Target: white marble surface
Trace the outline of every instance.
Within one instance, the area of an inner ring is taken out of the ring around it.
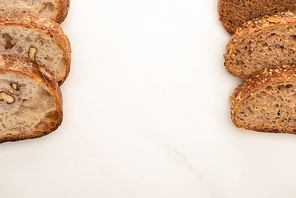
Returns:
[[[62,87],[64,99],[64,120],[62,126],[55,132],[43,138],[12,143],[0,144],[0,198],[82,198],[211,198],[296,197],[296,136],[257,133],[238,129],[233,126],[230,117],[230,105],[228,99],[234,89],[242,80],[231,76],[224,70],[222,54],[230,37],[224,30],[218,21],[217,8],[217,0],[102,0],[92,1],[72,0],[70,14],[62,26],[72,42],[73,54],[72,68],[69,78]]]

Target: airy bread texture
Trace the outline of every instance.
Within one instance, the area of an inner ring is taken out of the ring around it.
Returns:
[[[39,64],[48,68],[55,76],[60,85],[64,82],[68,75],[70,70],[71,52],[70,42],[59,25],[53,21],[26,14],[10,14],[8,15],[0,15],[0,54],[8,54],[22,56],[30,58],[34,60]]]
[[[290,133],[296,134],[296,106],[295,102],[296,98],[296,65],[290,66],[284,65],[262,70],[254,74],[254,76],[245,80],[242,84],[235,89],[233,94],[230,98],[231,104],[231,114],[233,122],[237,127],[245,129],[263,132]]]
[[[0,3],[0,13],[1,15],[13,13],[25,13],[34,15],[42,18],[46,18],[54,21],[58,23],[62,23],[65,19],[68,13],[69,8],[70,4],[70,0],[19,0],[15,1],[9,0],[1,0]]]
[[[62,96],[58,84],[50,71],[43,67],[38,65],[33,61],[27,58],[9,55],[0,55],[0,143],[7,141],[15,141],[24,139],[41,137],[57,129],[60,124],[61,124],[63,115],[62,108]]]
[[[283,12],[291,10],[296,10],[296,1],[292,0],[219,0],[218,7],[219,19],[227,32],[231,35],[235,33],[236,29],[244,23],[256,18],[262,17],[267,15],[271,16],[279,12]]]
[[[250,21],[242,26],[232,37],[226,47],[226,51],[224,55],[225,61],[225,66],[228,72],[232,75],[244,78],[250,77],[256,72],[269,67],[286,64],[292,64],[296,63],[296,11],[292,12],[280,13],[271,17],[264,17]]]

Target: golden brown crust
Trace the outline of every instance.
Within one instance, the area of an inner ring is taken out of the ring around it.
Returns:
[[[4,136],[6,137],[0,137],[0,143],[8,141],[14,141],[26,139],[30,139],[40,137],[49,134],[55,130],[61,125],[63,117],[63,108],[62,95],[58,84],[55,79],[53,75],[49,70],[44,67],[39,65],[34,61],[28,58],[10,55],[0,55],[0,72],[6,72],[17,73],[29,77],[33,80],[43,84],[54,98],[55,102],[56,109],[59,113],[59,117],[53,126],[48,130],[44,132],[36,131],[29,135],[23,134]]]
[[[64,52],[64,56],[67,62],[66,73],[62,80],[59,83],[61,86],[69,74],[70,70],[71,56],[71,47],[70,42],[68,38],[64,33],[61,27],[56,23],[51,20],[27,14],[13,13],[12,14],[4,15],[0,15],[0,26],[14,25],[18,25],[35,29],[53,38],[59,43],[61,47]]]
[[[254,19],[244,24],[239,28],[237,30],[230,40],[226,46],[226,51],[224,55],[225,62],[224,63],[226,69],[231,75],[243,78],[247,78],[249,76],[239,73],[238,71],[234,71],[229,68],[229,64],[231,56],[235,56],[236,50],[239,45],[250,35],[261,30],[268,29],[281,25],[296,25],[296,11],[291,12],[290,11],[286,12],[282,12],[272,16],[266,16],[256,19]]]
[[[285,65],[281,66],[278,66],[265,69],[256,73],[251,77],[247,79],[240,85],[236,88],[235,89],[231,97],[230,96],[231,108],[231,114],[232,120],[235,125],[240,128],[257,131],[264,132],[278,132],[291,133],[295,133],[293,130],[289,131],[278,131],[278,129],[253,128],[246,128],[238,125],[235,120],[236,112],[237,111],[240,104],[247,98],[257,90],[261,89],[262,88],[273,84],[279,82],[296,80],[296,65],[291,66]]]
[[[60,7],[59,18],[58,16],[56,22],[61,24],[64,21],[68,14],[70,6],[70,0],[61,0],[60,3]]]

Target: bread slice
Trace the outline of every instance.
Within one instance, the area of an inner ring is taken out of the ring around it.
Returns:
[[[41,137],[57,129],[61,124],[63,115],[62,106],[62,96],[58,84],[49,70],[43,67],[38,65],[33,61],[27,58],[9,55],[0,55],[0,143],[7,141],[15,141],[24,139]]]
[[[227,32],[231,35],[235,33],[236,29],[244,23],[256,18],[262,17],[268,15],[274,15],[279,12],[283,12],[291,10],[296,10],[296,1],[292,0],[219,0],[218,7],[219,19]]]
[[[58,23],[62,23],[65,19],[68,13],[69,8],[70,4],[70,0],[19,0],[15,1],[9,0],[1,0],[0,3],[0,14],[3,15],[13,13],[25,13],[34,15],[42,18],[46,18],[54,21]]]
[[[287,133],[291,133],[296,134],[296,65],[291,66],[283,65],[265,69],[254,74],[254,76],[245,80],[242,84],[235,89],[233,94],[230,98],[231,104],[231,115],[233,123],[240,128],[251,130],[264,132]]]
[[[269,67],[286,64],[292,64],[296,63],[296,11],[292,12],[280,13],[271,17],[264,17],[250,21],[242,26],[232,37],[226,47],[226,51],[224,55],[226,68],[229,73],[235,76],[246,78],[251,76],[256,72]]]
[[[71,49],[69,39],[64,33],[61,27],[56,23],[50,20],[26,14],[20,14],[12,13],[14,14],[0,15],[0,54],[8,54],[22,56],[30,58],[34,60],[39,64],[48,68],[55,76],[60,85],[64,82],[68,75],[70,70],[71,54]]]

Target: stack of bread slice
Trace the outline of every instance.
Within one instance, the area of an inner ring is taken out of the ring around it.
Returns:
[[[12,1],[8,0],[1,0],[0,5],[0,143],[8,141],[15,141],[40,137],[50,133],[57,129],[61,124],[63,117],[63,105],[60,87],[65,81],[70,71],[71,55],[71,46],[68,38],[64,33],[59,24],[65,20],[69,9],[69,0],[35,0],[31,1],[25,0]]]
[[[259,4],[263,4],[270,1],[255,1],[259,3],[247,7],[250,9],[244,9],[244,15],[232,13],[232,20],[227,20],[235,24],[232,29],[237,28],[226,47],[226,51],[224,55],[226,69],[231,75],[243,78],[245,78],[244,82],[235,89],[233,94],[230,98],[231,106],[231,115],[233,123],[240,128],[257,131],[264,132],[289,133],[296,134],[296,11],[286,11],[275,14],[272,12],[268,13],[264,12],[269,9],[274,10],[272,7],[260,7]],[[265,10],[262,14],[272,14],[249,20],[241,25],[237,22],[232,22],[239,17],[238,21],[247,18],[245,13],[253,11],[251,15],[257,16],[261,14],[255,9],[259,7],[259,10]],[[221,19],[221,10],[225,9],[225,2],[230,5],[234,1],[221,0],[218,8],[220,15],[220,20],[228,32],[232,33]],[[277,7],[282,8],[291,8],[296,5],[296,1],[278,1]],[[238,1],[239,3],[245,5],[253,1]],[[232,4],[238,10],[239,5],[235,6]],[[284,2],[289,2],[284,6]]]

